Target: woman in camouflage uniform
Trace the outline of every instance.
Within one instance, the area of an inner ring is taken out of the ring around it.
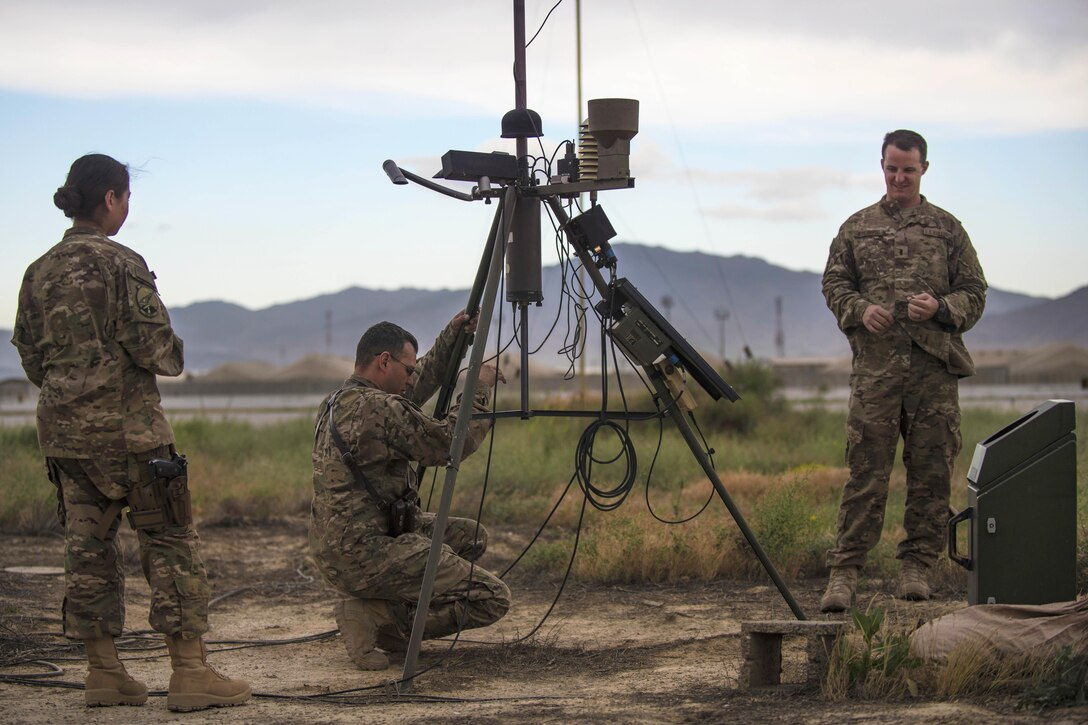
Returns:
[[[207,630],[208,583],[193,524],[185,475],[169,478],[153,472],[150,462],[157,459],[184,474],[184,459],[175,456],[173,432],[163,413],[155,375],[179,376],[183,367],[183,344],[173,330],[150,271],[141,255],[111,239],[127,219],[130,193],[128,167],[107,156],[92,153],[75,161],[53,201],[74,223],[59,243],[27,268],[21,289],[13,340],[29,380],[41,388],[37,413],[38,438],[52,482],[58,487],[58,511],[65,534],[66,587],[63,616],[65,635],[84,642],[89,662],[85,693],[87,705],[144,704],[147,687],[130,677],[119,660],[113,639],[122,633],[124,614],[124,568],[115,537],[123,507],[130,508],[129,518],[138,535],[142,568],[151,588],[150,625],[165,635],[173,667],[167,707],[182,710],[243,703],[251,694],[246,682],[229,680],[207,666],[202,636]]]

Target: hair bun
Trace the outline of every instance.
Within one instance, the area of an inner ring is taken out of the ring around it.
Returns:
[[[58,208],[67,216],[72,217],[79,210],[82,205],[82,196],[78,188],[69,185],[65,185],[58,188],[54,195],[54,204]]]

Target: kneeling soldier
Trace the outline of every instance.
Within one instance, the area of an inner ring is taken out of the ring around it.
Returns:
[[[459,327],[473,331],[476,323],[461,312],[441,333],[430,352],[417,361],[417,339],[394,323],[381,322],[367,330],[359,341],[353,375],[323,402],[317,421],[313,452],[314,492],[310,525],[310,548],[320,572],[342,595],[335,614],[349,656],[360,670],[385,669],[390,663],[384,651],[406,649],[431,545],[435,515],[419,511],[417,482],[410,463],[444,464],[458,415],[486,412],[490,388],[504,377],[494,365],[483,365],[477,387],[445,419],[436,420],[418,408],[438,389],[440,376],[450,359]],[[423,636],[433,638],[491,624],[506,614],[510,603],[510,590],[497,576],[471,563],[484,553],[488,533],[474,520],[450,517]],[[466,457],[479,447],[492,421],[471,420],[463,449]]]

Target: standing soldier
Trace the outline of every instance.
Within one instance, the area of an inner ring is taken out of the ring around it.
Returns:
[[[941,551],[948,511],[951,476],[961,445],[958,379],[976,372],[960,335],[976,323],[983,311],[987,286],[973,246],[959,221],[920,195],[920,179],[928,168],[926,141],[914,131],[898,130],[885,135],[881,163],[887,187],[883,200],[849,217],[833,241],[823,279],[823,294],[850,344],[853,357],[846,452],[850,475],[842,493],[836,547],[828,552],[829,582],[820,604],[823,612],[845,611],[853,601],[860,567],[881,536],[890,475],[899,437],[903,438],[907,490],[904,523],[906,538],[899,544],[896,557],[902,562],[896,596],[910,600],[929,599],[927,573]]]
[[[250,696],[249,684],[223,677],[207,665],[202,635],[207,631],[208,582],[192,520],[185,459],[175,453],[173,433],[161,406],[155,375],[178,376],[183,370],[183,347],[159,298],[153,275],[141,255],[109,238],[118,232],[128,216],[130,192],[128,167],[107,156],[93,153],[76,160],[53,202],[74,222],[60,242],[27,268],[22,285],[13,340],[29,380],[41,388],[37,412],[38,438],[51,480],[58,488],[58,511],[65,534],[65,596],[62,608],[65,636],[83,641],[90,664],[84,692],[87,705],[142,705],[148,696],[146,686],[130,677],[119,660],[113,639],[122,633],[124,614],[124,564],[115,538],[124,506],[138,537],[142,569],[151,589],[150,626],[165,635],[173,669],[166,703],[174,711],[244,703]]]
[[[476,388],[442,420],[436,420],[418,408],[438,389],[440,377],[450,359],[458,329],[474,332],[476,321],[459,312],[439,336],[431,350],[418,361],[416,337],[391,322],[380,322],[366,331],[358,343],[353,376],[323,401],[317,420],[313,453],[313,497],[309,536],[311,552],[321,573],[343,596],[334,613],[349,656],[360,670],[386,669],[390,661],[382,649],[405,650],[431,546],[435,515],[421,512],[412,461],[432,466],[446,462],[458,415],[488,411],[489,389],[504,378],[495,365],[483,365]],[[474,520],[449,517],[423,637],[433,638],[491,624],[506,614],[510,603],[509,587],[492,573],[472,564],[486,549],[487,531]],[[470,421],[463,451],[466,456],[477,450],[492,422],[485,419]]]

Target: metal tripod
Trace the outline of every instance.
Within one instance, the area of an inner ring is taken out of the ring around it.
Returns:
[[[496,211],[465,311],[470,314],[480,311],[475,338],[461,331],[456,339],[434,414],[441,419],[448,411],[457,379],[460,361],[471,344],[471,351],[464,387],[465,392],[474,390],[479,378],[507,248],[514,243],[513,220],[519,204],[547,203],[597,290],[607,304],[613,292],[583,244],[578,243],[568,225],[570,221],[559,197],[609,189],[632,188],[633,180],[592,181],[536,186],[530,184],[527,167],[527,142],[525,137],[517,137],[518,181],[498,190],[488,190],[485,183],[471,195],[461,194],[399,168],[389,160],[384,167],[395,183],[406,183],[404,177],[439,192],[468,201],[484,198],[498,200]],[[447,461],[442,493],[434,525],[431,544],[399,687],[402,693],[411,690],[426,623],[450,508],[471,415],[457,415]],[[733,501],[657,368],[650,365],[641,365],[655,389],[658,399],[666,403],[665,409],[756,555],[797,619],[806,620],[805,616]],[[514,0],[515,90],[516,109],[526,109],[524,0]],[[542,413],[528,409],[528,342],[527,303],[521,303],[521,417],[526,419]],[[635,417],[600,411],[598,417]],[[416,480],[421,480],[421,467]]]
[[[470,294],[468,312],[479,309],[479,320],[463,390],[473,391],[478,380],[496,301],[510,219],[518,203],[537,203],[536,198],[519,198],[513,186],[507,187],[498,207],[482,260],[476,284]],[[428,560],[416,610],[402,677],[401,691],[409,691],[415,673],[452,499],[471,415],[462,414],[457,417],[447,463],[441,498],[436,516]],[[756,538],[719,477],[690,424],[681,412],[658,369],[652,366],[642,366],[670,417],[754,552],[797,619],[805,620],[806,616]],[[456,381],[458,364],[470,339],[462,333],[456,343],[451,365],[452,374],[444,384],[444,400],[449,401]],[[610,293],[608,285],[585,251],[575,245],[576,251],[603,299],[607,300]],[[545,199],[562,224],[568,219],[557,197],[551,196]],[[523,398],[521,418],[533,417]],[[526,381],[528,369],[523,365],[521,378]],[[523,324],[522,333],[527,334]]]

